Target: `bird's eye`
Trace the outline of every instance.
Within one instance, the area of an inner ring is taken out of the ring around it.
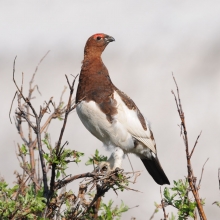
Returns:
[[[100,40],[102,38],[99,36],[95,39]]]

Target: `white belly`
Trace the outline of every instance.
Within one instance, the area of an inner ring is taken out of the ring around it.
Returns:
[[[90,132],[107,146],[112,146],[119,147],[128,153],[134,146],[133,140],[132,136],[122,124],[116,119],[111,123],[107,120],[106,116],[100,109],[97,104],[93,101],[88,102],[82,101],[76,108],[77,113],[79,117],[84,125]]]

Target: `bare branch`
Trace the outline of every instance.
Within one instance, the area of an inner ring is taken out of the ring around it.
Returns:
[[[34,81],[35,76],[38,70],[39,65],[40,65],[47,55],[49,54],[50,50],[42,57],[42,58],[39,62],[37,66],[36,67],[35,71],[32,76],[32,78],[29,84],[30,88],[32,88],[32,85]],[[41,94],[39,91],[39,90],[37,91]]]
[[[47,102],[49,103],[45,102],[46,104],[46,106],[42,109],[41,110],[39,116],[40,119],[42,119],[42,118],[49,108],[49,112],[50,111],[49,106],[51,103],[53,105],[52,101],[53,97],[51,97],[49,101]]]
[[[29,169],[28,169],[26,160],[24,155],[21,151],[20,145],[18,144],[17,144],[19,152],[20,153],[16,156],[20,156],[22,160],[21,168],[22,168],[35,184],[38,189],[40,189],[40,186],[39,185],[33,177],[33,176]]]
[[[61,129],[60,135],[56,148],[57,148],[56,150],[58,154],[59,150],[61,143],[64,132],[66,125],[69,112],[71,108],[72,93],[73,95],[75,81],[78,75],[75,77],[73,81],[71,87],[67,76],[65,75],[67,79],[68,84],[70,87],[69,86],[70,90],[70,94],[68,103],[66,111],[64,120],[63,125]]]
[[[202,170],[201,175],[198,186],[197,188],[200,189],[200,185],[201,183],[204,170],[204,168],[206,164],[209,159],[208,157],[207,159],[203,165],[203,166]]]
[[[167,220],[167,214],[166,214],[164,202],[162,194],[161,187],[160,188],[161,202],[161,204],[164,216],[164,220]]]
[[[77,103],[71,108],[70,108],[69,112],[70,112],[76,108],[80,103],[81,101],[85,99],[85,97],[84,97],[77,102],[79,103]]]
[[[35,89],[36,88],[39,94],[42,96],[41,91],[40,93],[39,86],[37,85],[35,85],[32,90],[31,92],[33,92]]]
[[[172,93],[174,96],[177,107],[177,108],[181,122],[181,126],[183,130],[183,134],[182,136],[184,141],[186,154],[187,165],[188,177],[188,181],[192,192],[195,199],[200,217],[202,220],[206,220],[207,219],[201,203],[201,201],[199,197],[199,193],[197,188],[196,185],[196,179],[193,173],[190,157],[192,154],[194,150],[196,144],[195,144],[192,152],[190,155],[189,152],[188,139],[186,127],[184,112],[183,111],[180,97],[179,93],[179,89],[176,81],[174,75],[173,77],[176,87],[178,97],[178,101],[175,94],[172,90]],[[198,138],[197,139],[198,141]]]
[[[63,89],[62,93],[60,97],[59,106],[61,105],[63,101],[62,101],[64,93],[65,93],[67,88],[68,87],[64,86],[64,91]]]
[[[191,158],[195,148],[198,142],[199,137],[200,138],[202,131],[201,131],[197,138],[193,148],[190,154],[190,158]]]
[[[21,93],[23,93],[23,87],[24,77],[24,73],[22,71],[22,78],[21,89]]]
[[[220,188],[220,167],[218,170],[218,174],[219,186],[219,190]]]
[[[9,112],[9,118],[12,125],[12,121],[10,116],[13,104],[14,101],[17,94],[17,91],[16,91],[12,100],[12,101]]]
[[[19,93],[22,97],[24,100],[25,102],[25,99],[22,93],[22,92],[17,85],[17,84],[14,77],[15,73],[15,63],[17,56],[16,56],[14,60],[13,67],[13,81],[16,87],[19,92]]]
[[[14,120],[16,120],[18,121],[14,123],[16,123],[16,127],[21,138],[25,144],[26,145],[28,145],[28,141],[27,140],[24,136],[23,130],[21,124],[21,117],[19,116]]]
[[[66,74],[65,75],[66,79],[70,90],[71,92],[72,87],[71,86],[68,78]]]
[[[36,126],[35,130],[34,130],[37,136],[37,140],[39,153],[41,162],[42,171],[43,175],[44,191],[44,197],[47,198],[48,196],[48,192],[49,192],[48,188],[47,179],[46,167],[43,155],[42,145],[41,140],[40,124],[42,117],[38,116],[36,112],[29,99],[24,97],[23,93],[22,92],[17,85],[17,84],[14,77],[15,73],[15,64],[16,56],[14,60],[13,71],[13,80],[16,87],[19,92],[19,94],[25,102],[31,109],[35,117],[36,122]],[[34,129],[34,127],[31,123],[30,125],[30,121],[31,120],[27,121],[30,126]],[[25,116],[25,114],[22,114],[21,117]],[[43,57],[39,63],[40,64],[43,59]],[[24,118],[27,120],[28,117]],[[36,69],[35,73],[37,71],[37,67]]]
[[[28,129],[29,145],[28,143],[30,157],[31,171],[32,174],[35,181],[36,182],[38,182],[38,180],[40,177],[37,178],[37,175],[35,171],[35,160],[34,149],[36,145],[37,142],[36,140],[34,146],[32,143],[32,128],[28,122]],[[29,90],[28,99],[31,100],[33,92],[35,89],[35,87],[40,95],[41,95],[38,85],[35,85],[32,89],[32,85],[39,66],[44,59],[47,55],[50,52],[48,51],[39,62],[35,70],[29,83]],[[30,106],[28,105],[26,105],[27,113],[27,117],[30,122]],[[34,187],[36,191],[35,184],[34,186]],[[37,140],[37,138],[35,139]],[[40,133],[41,135],[41,132]]]
[[[18,108],[20,112],[21,113],[16,112],[16,114],[25,119],[35,132],[36,132],[36,126],[34,125],[33,124],[29,119],[27,116],[27,115],[22,109]]]
[[[178,105],[181,113],[183,113],[181,101],[179,93],[179,89],[175,78],[172,72],[173,79],[175,83],[177,91],[178,99]]]
[[[149,220],[152,220],[157,212],[158,212],[158,209],[160,205],[156,206],[156,207],[154,211]]]
[[[70,85],[67,75],[65,75],[67,80],[67,82],[69,86],[70,91],[68,103],[66,108],[65,115],[59,138],[59,139],[56,146],[56,155],[59,156],[60,152],[60,148],[62,140],[62,139],[66,125],[69,113],[70,113],[72,98],[73,93],[74,89],[75,82],[78,75],[75,77],[72,83],[72,85]],[[55,162],[54,164],[52,164],[51,174],[50,187],[49,198],[51,198],[54,193],[55,179],[55,174],[56,166],[57,166]]]

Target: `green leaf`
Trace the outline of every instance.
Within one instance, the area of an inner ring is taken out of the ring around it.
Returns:
[[[21,150],[22,154],[24,154],[26,156],[28,153],[28,151],[25,145],[23,144],[22,143]]]
[[[175,220],[175,217],[173,213],[171,211],[171,215],[169,219],[170,220]]]
[[[52,148],[49,142],[48,137],[42,140],[42,141],[50,151]],[[46,135],[45,134],[45,136],[46,136]]]
[[[102,202],[101,203],[100,207],[100,211],[103,211],[100,214],[98,219],[101,220],[111,220],[116,219],[114,220],[120,219],[121,216],[123,212],[125,212],[129,210],[128,206],[123,203],[125,202],[121,201],[121,203],[119,207],[117,206],[113,207],[113,202],[114,204],[113,200],[111,200],[107,203],[109,204],[106,204]]]
[[[84,164],[87,165],[97,164],[104,161],[107,161],[107,157],[99,154],[99,152],[96,148],[94,156],[91,157],[93,158],[89,158],[89,160]]]
[[[85,164],[86,166],[94,164],[93,163],[93,159],[89,158],[89,159]]]
[[[61,171],[57,170],[56,174],[56,178],[57,180],[60,176],[60,172]]]
[[[169,202],[171,200],[170,195],[169,189],[166,187],[164,189],[164,196]]]
[[[219,201],[216,201],[212,204],[218,205],[216,206],[220,207],[220,202]],[[0,187],[0,189],[1,189],[1,188]]]
[[[174,207],[178,210],[178,220],[184,220],[189,218],[187,217],[194,217],[194,213],[196,206],[196,202],[190,198],[192,197],[190,196],[189,195],[190,191],[189,190],[189,184],[186,178],[183,180],[174,181],[173,180],[174,184],[172,188],[169,188],[165,187],[163,192],[165,200],[168,204],[168,205],[172,205]],[[170,218],[170,220],[175,219],[174,217],[172,218]],[[171,189],[172,191],[169,190]]]

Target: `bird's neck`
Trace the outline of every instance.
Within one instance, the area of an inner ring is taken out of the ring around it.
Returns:
[[[101,55],[103,51],[104,50],[102,50],[98,48],[94,48],[96,47],[89,48],[86,46],[84,50],[84,61],[86,58],[86,60],[90,59],[88,60],[96,58],[98,59],[99,57],[101,60]]]
[[[83,62],[82,63],[82,69],[81,74],[88,74],[86,73],[90,74],[88,75],[95,74],[101,71],[102,73],[104,69],[104,72],[108,72],[101,58],[101,56],[89,56],[85,55],[84,58]]]
[[[79,83],[76,96],[76,103],[83,98],[86,97],[86,100],[94,100],[100,96],[103,92],[104,91],[113,89],[112,88],[112,83],[107,69],[102,61],[101,57],[84,57],[83,63],[79,79]],[[93,94],[97,94],[94,97]]]

